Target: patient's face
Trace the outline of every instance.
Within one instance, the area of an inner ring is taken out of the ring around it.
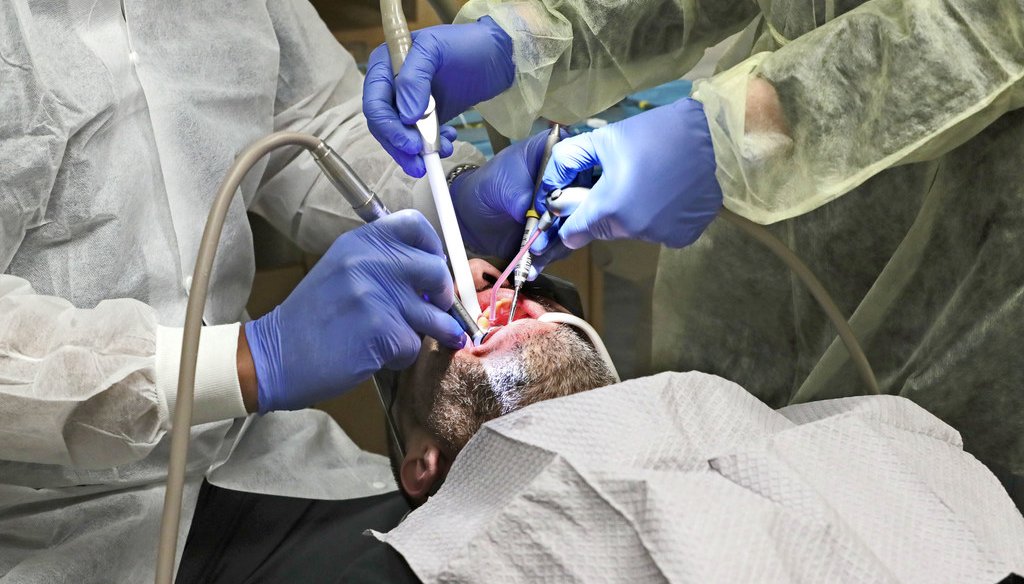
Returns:
[[[413,502],[422,502],[433,486],[442,480],[455,456],[484,422],[536,402],[572,394],[613,383],[612,375],[588,340],[568,325],[540,322],[536,318],[549,311],[568,312],[550,299],[520,296],[514,322],[506,323],[512,289],[499,289],[497,324],[481,346],[450,351],[429,338],[425,339],[416,363],[400,375],[398,397],[393,411],[406,454],[404,460],[398,460],[397,451],[391,454],[399,485]],[[472,260],[481,307],[487,315],[491,302],[489,276],[496,277],[499,271],[480,260]]]

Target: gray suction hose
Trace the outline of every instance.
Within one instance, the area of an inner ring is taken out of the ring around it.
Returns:
[[[311,135],[291,132],[279,132],[263,138],[246,149],[236,160],[225,177],[216,195],[201,238],[187,304],[178,382],[176,407],[172,417],[170,456],[160,533],[155,580],[156,584],[172,584],[174,576],[174,568],[192,418],[195,377],[203,315],[215,255],[225,219],[232,199],[246,173],[258,160],[271,151],[284,145],[297,145],[313,151],[321,144],[321,140]]]
[[[412,45],[411,35],[408,26],[401,4],[401,0],[380,0],[379,4],[381,13],[383,33],[388,47],[393,74],[397,75],[407,57]]]
[[[158,551],[155,583],[170,584],[174,577],[174,568],[193,409],[195,376],[203,314],[216,251],[230,203],[245,175],[257,161],[273,150],[283,146],[296,145],[309,150],[321,170],[362,219],[368,222],[387,214],[387,209],[377,196],[362,182],[351,168],[322,140],[312,135],[292,132],[278,132],[262,138],[245,149],[232,164],[215,196],[200,242],[187,305],[179,371],[176,407],[172,417],[170,456]]]
[[[837,331],[849,354],[869,394],[879,396],[880,392],[875,375],[854,333],[846,319],[824,287],[811,270],[793,251],[764,227],[723,208],[720,212],[720,216],[763,245],[787,265],[790,269],[806,287],[821,307]]]

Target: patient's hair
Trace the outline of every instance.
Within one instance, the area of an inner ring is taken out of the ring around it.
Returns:
[[[485,366],[476,361],[452,360],[431,391],[408,391],[398,399],[405,402],[417,422],[437,439],[446,454],[453,456],[459,452],[483,423],[534,403],[581,392],[615,383],[613,375],[592,345],[574,329],[566,325],[559,325],[549,333],[531,336],[518,343],[500,360],[491,357]]]

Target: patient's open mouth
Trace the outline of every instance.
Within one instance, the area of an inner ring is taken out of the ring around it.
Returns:
[[[478,323],[488,333],[479,347],[466,347],[473,355],[482,356],[509,344],[514,344],[521,334],[533,334],[554,325],[538,322],[536,318],[549,311],[541,303],[521,296],[518,300],[518,306],[511,327],[508,322],[513,294],[513,289],[503,288],[498,291],[498,297],[493,325],[488,320],[490,309],[490,289],[477,293],[482,310]]]
[[[514,294],[512,289],[503,288],[498,291],[498,298],[495,308],[495,317],[493,321],[488,320],[490,313],[490,290],[478,293],[478,298],[482,311],[477,323],[484,329],[508,325],[508,320],[511,309],[511,302]],[[535,319],[548,311],[541,304],[533,300],[520,296],[514,319],[516,321],[527,319]]]

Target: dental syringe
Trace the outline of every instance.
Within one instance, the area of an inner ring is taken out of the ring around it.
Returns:
[[[423,140],[422,156],[428,180],[459,297],[474,322],[481,312],[470,267],[445,176],[440,160],[440,123],[437,116],[435,99],[430,95],[426,111],[415,124]],[[411,35],[399,0],[380,0],[383,30],[390,57],[393,75],[398,75],[412,45]]]

